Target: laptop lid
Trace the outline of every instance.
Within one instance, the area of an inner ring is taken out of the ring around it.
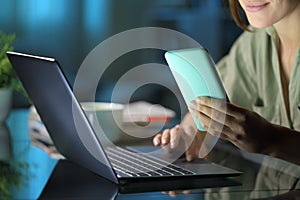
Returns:
[[[95,135],[93,130],[80,105],[76,99],[64,75],[60,69],[58,62],[52,58],[40,57],[14,52],[7,52],[7,55],[29,96],[36,108],[50,135],[53,140],[54,144],[60,153],[70,160],[84,166],[92,171],[113,182],[118,184],[118,180],[114,171],[111,166],[98,138]]]

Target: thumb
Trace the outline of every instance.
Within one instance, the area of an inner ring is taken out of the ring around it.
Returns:
[[[184,130],[186,134],[185,142],[186,146],[186,159],[187,161],[191,161],[197,157],[198,156],[197,149],[197,143],[195,139],[195,137],[197,133],[197,129],[196,129],[192,126],[186,126],[185,125]]]
[[[183,128],[183,129],[186,134],[191,137],[195,137],[195,136],[197,132],[197,128],[195,126],[189,125],[185,125],[181,127]]]

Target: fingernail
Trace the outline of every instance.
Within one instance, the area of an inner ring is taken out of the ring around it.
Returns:
[[[170,148],[173,149],[175,148],[175,146],[174,142],[170,142]]]
[[[187,154],[186,157],[187,161],[192,161],[193,158],[191,154]]]
[[[162,144],[166,144],[166,139],[164,138],[162,138]]]
[[[198,103],[201,104],[206,104],[210,102],[211,100],[211,98],[206,96],[203,96],[198,98]]]
[[[153,142],[156,147],[158,145],[158,141],[156,140],[153,141]]]
[[[190,112],[193,117],[196,117],[197,115],[197,111],[196,111],[192,109],[191,108]]]
[[[170,145],[171,149],[174,149],[178,147],[178,139],[174,138],[173,141],[171,141]]]
[[[196,109],[197,107],[196,101],[194,100],[192,100],[189,105],[190,108],[192,109]]]

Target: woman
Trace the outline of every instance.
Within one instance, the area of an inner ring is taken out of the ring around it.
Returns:
[[[189,106],[191,113],[186,115],[181,124],[158,135],[153,139],[154,145],[160,145],[165,146],[170,144],[173,149],[178,142],[179,135],[196,136],[186,152],[187,160],[191,160],[197,156],[205,133],[197,132],[191,114],[198,119],[208,134],[217,135],[221,132],[220,137],[231,142],[238,147],[251,152],[269,155],[300,164],[300,150],[298,146],[300,142],[300,51],[300,0],[229,0],[232,14],[237,24],[245,30],[235,43],[229,54],[218,63],[218,70],[231,103],[223,102],[219,100],[203,97],[195,99]],[[239,14],[239,6],[241,6],[251,26],[247,27],[242,21]],[[225,121],[220,121],[217,116],[210,113],[226,114]]]

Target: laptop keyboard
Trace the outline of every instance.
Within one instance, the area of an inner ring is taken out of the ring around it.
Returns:
[[[159,159],[143,154],[134,153],[124,148],[118,147],[109,147],[105,150],[111,162],[113,167],[118,174],[123,174],[127,175],[131,177],[147,176],[151,177],[156,176],[173,176],[192,175],[195,173],[191,171]]]

